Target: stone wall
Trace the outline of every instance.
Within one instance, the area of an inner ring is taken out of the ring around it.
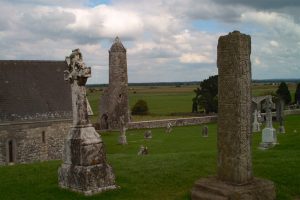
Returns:
[[[182,126],[195,125],[213,122],[216,122],[217,120],[217,116],[204,116],[206,117],[202,117],[184,118],[170,119],[156,120],[148,121],[132,122],[128,123],[128,129],[136,129],[151,128],[155,128],[166,127],[168,123],[171,123],[173,127],[174,126]]]
[[[26,122],[20,123],[5,123],[0,124],[0,165],[4,165],[9,164],[9,160],[13,158],[13,163],[26,163],[38,161],[47,160],[61,159],[62,155],[62,150],[65,138],[69,131],[71,124],[71,120],[61,120],[57,121],[53,120],[53,121]],[[11,153],[12,157],[8,158]]]
[[[295,109],[291,110],[284,110],[284,115],[289,115],[300,114],[300,109]],[[276,113],[275,114],[276,116]]]

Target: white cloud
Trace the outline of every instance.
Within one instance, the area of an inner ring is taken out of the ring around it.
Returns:
[[[199,54],[191,53],[186,53],[182,54],[180,58],[179,57],[180,62],[185,63],[213,63],[214,61],[209,58],[209,56]]]
[[[100,37],[110,38],[118,36],[122,37],[129,38],[135,37],[143,32],[143,23],[139,16],[133,12],[120,10],[109,6],[104,5],[100,5],[94,8],[76,9],[66,9],[75,15],[76,19],[74,23],[70,23],[67,27],[71,29],[72,31],[77,32],[82,32],[82,34],[92,34],[96,37],[102,38]]]
[[[279,43],[273,40],[271,40],[270,43],[271,46],[274,47],[279,47]]]
[[[129,81],[134,82],[159,81],[185,81],[200,80],[216,73],[217,69],[215,62],[218,37],[236,29],[252,36],[252,52],[253,78],[278,77],[284,75],[280,71],[285,70],[284,76],[293,77],[300,73],[298,58],[300,57],[300,47],[299,43],[300,31],[299,19],[294,18],[296,14],[289,14],[290,7],[283,6],[283,2],[271,9],[264,10],[259,2],[234,4],[232,0],[227,0],[225,4],[218,0],[188,0],[184,1],[176,0],[149,0],[128,0],[124,1],[116,0],[106,5],[102,4],[94,7],[88,7],[88,1],[80,0],[75,3],[71,1],[21,0],[5,0],[0,2],[0,59],[48,59],[63,60],[65,56],[70,54],[72,49],[80,48],[83,53],[84,59],[87,65],[92,66],[93,76],[88,83],[101,82],[108,82],[108,50],[114,37],[118,35],[127,49]],[[197,25],[197,20],[201,20],[201,25]],[[214,27],[210,26],[213,20]],[[297,6],[291,10],[297,10]]]

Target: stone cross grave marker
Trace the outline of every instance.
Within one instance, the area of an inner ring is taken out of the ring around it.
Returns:
[[[72,51],[70,56],[65,59],[68,65],[68,70],[65,71],[65,78],[71,85],[73,117],[73,124],[65,141],[63,157],[63,163],[58,170],[58,178],[59,186],[74,191],[82,193],[85,195],[90,195],[104,191],[117,188],[115,181],[115,177],[113,173],[112,168],[106,161],[106,154],[104,149],[104,145],[101,138],[89,121],[88,116],[85,85],[87,80],[91,75],[91,68],[86,66],[79,48]]]
[[[259,148],[262,149],[267,149],[272,147],[276,145],[277,144],[277,140],[276,129],[273,128],[272,119],[272,113],[273,103],[271,97],[268,97],[263,104],[263,108],[265,109],[266,113],[266,126],[262,131],[262,141]]]

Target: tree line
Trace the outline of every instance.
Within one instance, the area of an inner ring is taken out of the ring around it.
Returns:
[[[200,87],[197,87],[194,91],[196,95],[195,96],[192,100],[192,112],[198,112],[201,108],[206,114],[211,113],[217,113],[218,111],[218,75],[214,75],[200,82]],[[281,82],[279,85],[277,91],[276,89],[276,94],[272,94],[277,98],[282,99],[286,105],[290,105],[292,102],[291,94],[286,83],[287,82]],[[292,103],[300,105],[300,83],[298,83],[297,86],[295,94],[295,101]]]

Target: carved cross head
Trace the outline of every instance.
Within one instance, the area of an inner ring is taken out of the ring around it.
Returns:
[[[83,61],[83,57],[81,51],[80,53],[80,49],[77,49],[73,50],[69,57],[66,57],[66,61],[68,65],[68,70],[65,71],[65,80],[71,82],[69,83],[74,83],[72,82],[76,81],[78,85],[85,85],[87,80],[91,75],[91,68],[86,66],[84,62]]]

